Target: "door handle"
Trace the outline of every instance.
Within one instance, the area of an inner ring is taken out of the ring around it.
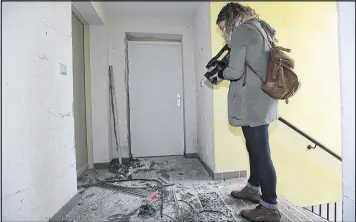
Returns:
[[[180,107],[180,102],[181,104],[180,98],[181,100],[180,94],[177,94],[177,106]]]

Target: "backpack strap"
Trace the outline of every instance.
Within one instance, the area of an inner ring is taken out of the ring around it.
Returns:
[[[244,24],[250,25],[258,31],[261,35],[265,41],[268,45],[271,50],[273,47],[273,46],[269,40],[267,39],[266,38],[261,31],[255,24],[251,23],[246,23]],[[264,30],[267,37],[268,39],[268,33]]]
[[[246,59],[244,65],[245,65],[244,72],[243,86],[245,86],[247,79],[247,68],[248,68],[253,72],[259,77],[257,73],[248,62]],[[262,79],[261,80],[263,83]]]
[[[245,60],[245,64],[243,65],[245,65],[244,72],[243,86],[245,86],[247,79],[247,68],[248,68],[258,76],[261,80],[263,83],[263,80],[259,77],[257,73],[253,68],[248,62],[249,61]],[[261,35],[265,41],[268,45],[271,50],[273,47],[273,46],[270,41],[266,39],[264,35],[263,35],[261,31],[255,24],[251,23],[246,23],[244,24],[250,25],[258,31]],[[266,31],[264,30],[267,36],[268,39],[268,35]]]

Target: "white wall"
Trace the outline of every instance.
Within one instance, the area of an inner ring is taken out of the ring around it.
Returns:
[[[105,18],[106,14],[103,6],[103,2],[91,1],[84,1],[80,2],[71,2],[80,13],[83,18],[85,18],[86,22],[90,25],[103,25],[105,22]]]
[[[110,63],[113,67],[115,77],[116,97],[117,99],[120,147],[122,150],[122,157],[129,157],[129,152],[127,136],[128,132],[127,127],[126,106],[126,93],[124,85],[125,81],[125,56],[124,52],[125,48],[124,40],[126,32],[154,33],[171,34],[179,34],[183,35],[183,56],[184,88],[185,121],[186,143],[186,153],[196,153],[196,139],[197,135],[196,130],[196,112],[194,66],[194,48],[192,23],[191,18],[156,18],[150,17],[140,18],[138,14],[134,17],[120,17],[117,15],[106,16],[108,27],[108,33],[110,52]],[[117,157],[117,153],[113,142],[114,157]]]
[[[2,78],[0,78],[0,126],[2,126],[2,90]],[[0,4],[0,39],[2,39],[2,20],[2,4]],[[2,172],[2,155],[0,151],[0,172]],[[0,215],[2,215],[2,201],[0,201]],[[0,190],[2,190],[2,177],[0,177]],[[1,128],[3,127],[0,127],[0,141],[2,141],[2,133]],[[0,75],[2,75],[2,68],[1,64],[3,64],[0,62]],[[2,145],[0,142],[0,150],[2,150]],[[1,62],[2,57],[1,56],[2,53],[0,53],[0,60]],[[2,40],[0,43],[0,49],[2,45]]]
[[[352,27],[355,27],[355,2],[338,2],[339,20],[339,44],[340,58],[341,98],[342,130],[343,167],[343,221],[355,221],[355,29]]]
[[[205,66],[212,57],[211,40],[211,31],[210,8],[210,2],[202,2],[198,8],[194,20],[194,35],[195,51],[194,55],[195,67],[195,79],[196,83],[195,85],[197,93],[196,97],[197,111],[197,137],[198,153],[201,158],[208,166],[212,170],[214,170],[214,144],[213,99],[213,91],[210,86],[205,84],[201,88],[200,82],[204,76],[206,70]]]
[[[92,115],[93,153],[94,163],[106,163],[111,161],[112,157],[110,126],[110,120],[109,97],[108,58],[108,52],[106,30],[105,25],[92,25],[90,28],[90,53],[91,75],[92,105]]]
[[[72,60],[71,17],[71,2],[3,2],[3,68],[2,72],[3,106],[2,114],[3,124],[3,143],[2,196],[3,206],[2,219],[8,221],[45,221],[51,217],[76,194],[76,166],[74,142],[74,125],[72,109],[73,95]],[[67,75],[61,75],[59,62],[67,65]]]
[[[91,1],[92,6],[94,7],[103,24],[105,24],[106,17],[106,13],[104,7],[103,2],[99,1]]]

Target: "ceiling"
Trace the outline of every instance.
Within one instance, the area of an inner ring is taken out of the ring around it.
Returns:
[[[117,13],[123,15],[134,15],[136,14],[142,16],[193,16],[197,8],[201,2],[148,2],[150,1],[144,2],[114,2],[104,1],[103,4],[106,11],[113,13]]]

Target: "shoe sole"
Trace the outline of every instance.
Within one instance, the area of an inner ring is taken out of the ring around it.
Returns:
[[[241,214],[240,215],[241,217],[251,222],[262,222],[260,221],[253,220]],[[269,221],[272,222],[280,222],[280,220],[278,221]]]
[[[239,198],[231,194],[232,197],[236,199],[242,200],[246,200],[252,202],[250,203],[259,204],[260,202],[260,200],[254,200],[243,198]]]
[[[240,215],[241,217],[251,222],[258,222],[260,221],[255,221],[241,214]]]

